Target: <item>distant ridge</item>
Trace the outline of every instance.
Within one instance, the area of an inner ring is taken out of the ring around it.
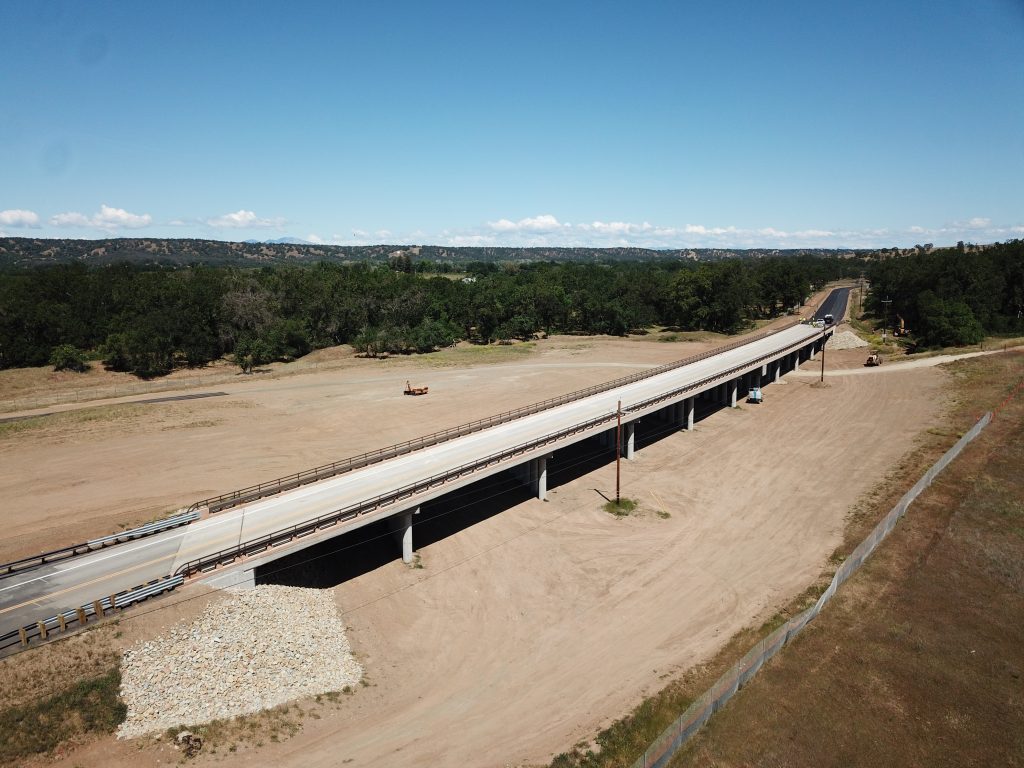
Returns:
[[[197,264],[249,267],[282,264],[296,264],[373,262],[386,263],[389,259],[409,256],[410,260],[462,264],[473,261],[496,262],[520,262],[549,261],[595,263],[646,260],[714,260],[802,255],[828,257],[852,257],[870,252],[845,249],[723,249],[701,248],[658,250],[640,248],[518,247],[465,247],[390,245],[322,245],[286,238],[265,242],[229,242],[213,240],[157,238],[114,238],[99,240],[0,237],[0,268],[20,268],[65,263],[104,265],[128,262],[138,264],[167,266]]]

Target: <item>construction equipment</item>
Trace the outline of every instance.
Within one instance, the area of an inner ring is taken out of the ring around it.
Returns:
[[[867,367],[873,367],[881,365],[881,359],[880,355],[876,352],[872,352],[867,358],[866,362],[863,364]]]
[[[763,402],[763,398],[761,388],[755,386],[750,389],[748,393],[747,402],[750,403],[760,404]]]
[[[421,387],[412,387],[407,379],[405,391],[404,389],[404,394],[414,396],[424,395],[428,394],[429,387],[425,386]]]

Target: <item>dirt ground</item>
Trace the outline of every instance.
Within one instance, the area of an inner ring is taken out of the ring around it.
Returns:
[[[671,766],[1024,766],[1024,491],[1024,391],[1006,399],[1024,375],[1024,357],[1019,353],[961,362],[952,369],[967,393],[957,410],[955,435],[976,419],[976,409],[997,411],[993,421],[914,503],[897,528],[792,645],[775,657],[677,756]],[[892,505],[905,484],[881,495],[871,517],[873,522]]]
[[[602,495],[614,491],[614,465],[604,464],[552,489],[548,503],[529,500],[419,547],[422,570],[393,561],[334,587],[354,649],[371,682],[289,739],[252,751],[199,756],[198,763],[295,765],[497,766],[539,763],[593,734],[671,676],[708,658],[740,628],[769,615],[812,582],[841,540],[846,512],[940,416],[945,372],[932,367],[831,379],[821,388],[812,377],[793,377],[766,388],[764,405],[717,412],[690,433],[674,433],[642,447],[637,461],[623,464],[623,494],[640,501],[640,513],[619,520],[601,511]],[[216,387],[227,396],[175,403],[91,408],[13,425],[0,436],[0,494],[5,498],[3,560],[161,515],[194,499],[343,457],[699,352],[709,343],[661,343],[651,340],[561,338],[540,342],[494,365],[429,365],[407,360],[363,361],[335,370]],[[169,759],[164,748],[104,739],[72,751],[67,764],[150,766]],[[854,349],[829,355],[829,366],[861,366],[863,353]],[[432,388],[424,399],[401,396],[405,378]]]

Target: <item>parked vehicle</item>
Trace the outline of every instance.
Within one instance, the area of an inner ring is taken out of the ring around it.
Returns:
[[[748,393],[747,402],[750,403],[761,404],[763,400],[762,392],[760,387],[752,387]]]
[[[881,365],[881,356],[876,352],[872,352],[868,357],[864,365],[867,367],[873,367]]]

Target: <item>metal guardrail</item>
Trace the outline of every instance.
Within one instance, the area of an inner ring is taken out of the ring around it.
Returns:
[[[47,639],[50,632],[58,631],[63,632],[75,625],[84,625],[92,617],[99,618],[107,611],[119,608],[124,608],[158,594],[169,591],[182,584],[185,579],[181,576],[168,576],[92,602],[9,632],[0,636],[0,650],[17,645],[27,645],[34,638]]]
[[[211,514],[236,506],[332,477],[485,429],[645,379],[653,377],[746,345],[798,325],[800,321],[795,321],[780,328],[762,332],[713,350],[597,385],[491,416],[380,449],[273,480],[198,501],[188,507],[188,511],[197,511],[205,506]]]
[[[132,529],[116,533],[97,539],[14,561],[0,564],[0,579],[20,571],[47,563],[65,559],[99,549],[111,544],[151,535],[199,519],[199,512],[189,511]]]
[[[196,573],[210,571],[221,565],[233,562],[240,557],[258,554],[272,548],[390,505],[478,470],[539,449],[568,437],[617,420],[615,411],[537,438],[401,487],[387,493],[358,502],[318,517],[184,563],[175,570],[175,576],[190,576]],[[637,403],[625,408],[623,413],[635,413],[701,388],[770,359],[787,354],[808,344],[810,339],[803,340],[755,358],[716,374]],[[822,337],[830,335],[826,329]]]

